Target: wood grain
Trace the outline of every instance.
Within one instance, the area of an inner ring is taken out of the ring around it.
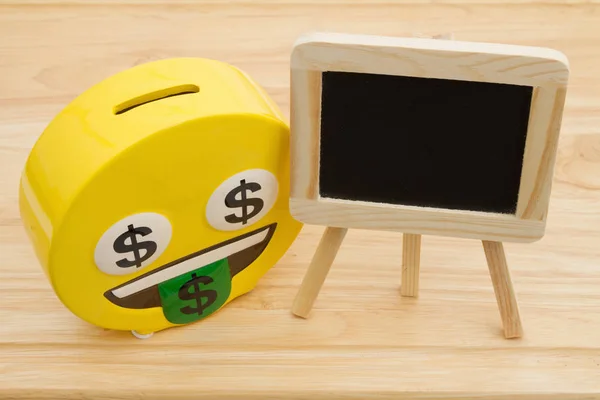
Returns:
[[[421,235],[415,234],[403,234],[402,259],[401,292],[401,296],[412,297],[418,297],[419,287],[421,240]]]
[[[312,399],[592,400],[600,398],[600,127],[600,3],[583,0],[501,0],[386,1],[258,0],[209,1],[165,0],[89,1],[17,0],[0,2],[0,273],[0,399],[247,399],[251,400]],[[400,296],[401,233],[349,229],[309,320],[295,318],[288,310],[324,229],[307,225],[286,256],[262,279],[256,289],[205,321],[156,334],[143,342],[128,334],[98,329],[76,318],[57,300],[28,243],[18,214],[17,193],[20,171],[30,148],[51,118],[74,97],[107,76],[140,63],[159,58],[187,56],[214,58],[232,63],[257,79],[289,117],[290,51],[299,34],[316,30],[391,35],[454,33],[454,39],[554,47],[569,56],[571,72],[544,239],[532,244],[504,244],[526,332],[520,340],[505,340],[480,241],[428,236],[422,245],[419,299]]]
[[[561,88],[557,90],[550,90],[538,86],[534,90],[529,121],[529,133],[526,142],[521,180],[516,213],[519,218],[538,220],[545,220],[549,202],[559,136],[560,127],[566,94],[566,88]],[[540,114],[545,115],[540,118]]]
[[[523,334],[522,324],[517,300],[505,254],[503,244],[499,242],[483,241],[483,246],[497,302],[504,328],[504,334],[506,338],[520,338]]]
[[[446,236],[459,236],[464,238],[514,242],[533,242],[539,240],[545,233],[545,221],[525,220],[506,214],[495,214],[479,212],[381,204],[358,201],[348,201],[321,198],[312,200],[299,198],[290,198],[290,204],[292,215],[297,219],[308,224],[351,228],[352,229],[381,230],[397,231],[407,233]]]
[[[526,47],[496,43],[464,42],[453,40],[439,40],[432,38],[399,37],[319,32],[300,37],[294,47],[291,63],[294,69],[302,69],[324,71],[343,71],[418,77],[434,77],[444,79],[456,79],[480,82],[490,82],[522,85],[536,87],[561,87],[568,83],[568,62],[564,55],[553,49],[534,47]]]
[[[311,199],[317,199],[319,182],[318,175],[318,167],[320,160],[319,148],[320,118],[320,98],[322,82],[322,74],[318,71],[292,69],[291,78],[291,94],[292,102],[301,105],[290,110],[291,116],[290,126],[299,131],[308,132],[308,136],[302,135],[291,136],[291,152],[299,152],[309,156],[291,159],[290,196]]]
[[[347,232],[347,229],[343,228],[327,227],[321,239],[294,300],[292,311],[295,315],[305,318],[307,318],[326,278]]]

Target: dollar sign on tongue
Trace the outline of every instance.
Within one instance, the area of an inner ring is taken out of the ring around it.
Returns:
[[[135,228],[132,224],[130,224],[127,231],[118,236],[113,244],[113,249],[118,253],[126,253],[133,252],[133,261],[126,258],[116,261],[116,266],[123,268],[127,268],[135,265],[137,268],[141,267],[143,262],[150,258],[157,251],[157,246],[156,242],[148,240],[149,241],[138,242],[136,235],[139,235],[143,237],[153,232],[149,227],[144,226]],[[139,253],[141,249],[145,250],[145,254],[143,256]],[[130,244],[125,243],[127,239],[130,239]]]
[[[235,214],[230,214],[224,217],[227,222],[232,223],[238,223],[247,224],[248,220],[258,214],[262,209],[264,205],[264,201],[259,198],[247,198],[246,190],[248,190],[253,193],[259,190],[262,188],[260,184],[256,182],[252,182],[246,183],[246,179],[240,181],[240,185],[230,191],[225,198],[225,205],[229,208],[241,208],[242,215],[238,216]],[[236,198],[238,193],[241,193],[241,199]],[[248,207],[251,206],[252,210],[248,214]]]
[[[181,300],[191,300],[195,301],[195,306],[186,306],[181,308],[180,311],[185,314],[195,314],[202,315],[203,311],[215,302],[217,298],[217,292],[214,290],[201,290],[200,284],[209,284],[213,282],[212,278],[208,276],[202,276],[198,277],[195,272],[193,273],[190,280],[183,284],[179,290],[178,295]],[[206,299],[204,303],[202,299]]]

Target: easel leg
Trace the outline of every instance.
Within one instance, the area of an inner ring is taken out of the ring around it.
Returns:
[[[403,241],[402,266],[401,289],[401,295],[407,297],[417,297],[419,289],[420,250],[421,248],[421,234],[403,234]]]
[[[306,318],[310,312],[324,282],[332,264],[347,232],[347,228],[343,228],[327,227],[322,237],[294,301],[292,308],[292,313],[302,318]]]
[[[518,306],[507,263],[502,242],[483,241],[483,245],[496,297],[504,328],[504,334],[506,338],[517,338],[523,335]]]

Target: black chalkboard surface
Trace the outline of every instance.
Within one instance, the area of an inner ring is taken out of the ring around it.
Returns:
[[[326,72],[322,73],[319,185],[319,192],[322,197],[381,203],[514,214],[516,209],[533,87],[493,83],[346,72]]]

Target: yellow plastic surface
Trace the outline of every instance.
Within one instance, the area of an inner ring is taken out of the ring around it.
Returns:
[[[174,325],[166,319],[160,307],[134,309],[117,306],[104,297],[106,291],[175,260],[273,223],[277,225],[269,244],[255,261],[232,278],[232,287],[227,302],[251,290],[285,252],[298,234],[302,224],[291,218],[288,207],[289,183],[289,128],[273,102],[247,75],[229,65],[213,60],[187,58],[162,60],[134,67],[109,78],[88,90],[71,103],[52,121],[36,143],[28,159],[21,179],[20,202],[22,218],[37,255],[59,298],[75,315],[97,326],[118,330],[157,331]],[[95,266],[94,251],[100,237],[116,222],[130,215],[147,212],[157,213],[166,217],[172,225],[172,236],[167,248],[151,265],[129,275],[108,275]],[[215,189],[229,177],[248,169],[264,169],[274,174],[278,182],[278,194],[273,208],[258,222],[234,231],[224,231],[213,228],[207,221],[206,212],[207,201]],[[167,97],[182,91],[190,93]]]

